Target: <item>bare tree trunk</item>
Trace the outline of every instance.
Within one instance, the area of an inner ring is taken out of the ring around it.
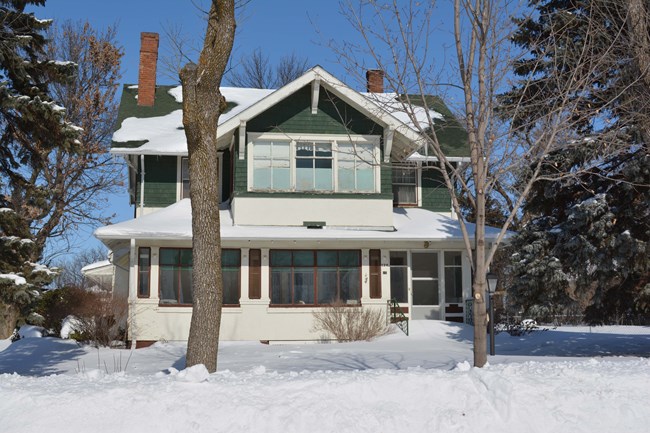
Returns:
[[[0,339],[6,339],[10,337],[16,326],[16,322],[20,316],[20,312],[18,308],[14,305],[4,303],[0,301]]]
[[[223,292],[221,270],[221,240],[220,236],[217,131],[218,118],[226,105],[219,88],[232,49],[235,33],[234,0],[213,0],[210,8],[204,45],[197,65],[188,63],[181,71],[180,77],[183,88],[183,120],[188,146],[190,181],[190,194],[192,209],[193,250],[193,271],[192,276],[193,298],[193,308],[186,360],[186,366],[204,364],[210,373],[216,371]]]

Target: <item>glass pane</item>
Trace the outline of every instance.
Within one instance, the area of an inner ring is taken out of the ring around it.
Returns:
[[[318,268],[318,304],[328,304],[334,302],[337,298],[337,268]]]
[[[332,169],[332,160],[315,160],[316,169],[315,170],[315,189],[320,190],[333,190],[332,177],[333,172]]]
[[[372,192],[374,191],[374,172],[371,167],[366,169],[357,169],[356,173],[357,177],[357,191]]]
[[[187,157],[185,157],[181,159],[181,178],[184,182],[184,180],[189,180],[189,161]]]
[[[314,304],[314,273],[313,269],[308,269],[294,268],[294,297],[293,304]]]
[[[405,185],[393,185],[393,199],[395,203],[404,204],[417,204],[417,191],[415,186]]]
[[[375,164],[374,156],[373,152],[374,150],[374,145],[370,144],[357,144],[356,149],[357,158],[360,164],[364,166],[371,166]]]
[[[296,160],[296,190],[314,190],[314,170],[312,167],[312,160]],[[305,161],[309,162],[309,167],[301,167]]]
[[[462,266],[462,263],[461,252],[445,252],[444,256],[445,258],[445,266]]]
[[[294,262],[294,266],[314,266],[314,255],[313,251],[294,251],[293,254]]]
[[[335,251],[317,251],[317,262],[318,266],[337,266],[338,262],[338,253]]]
[[[331,158],[332,156],[332,144],[330,143],[316,143],[315,146],[315,156],[318,157],[324,157]]]
[[[222,274],[223,280],[223,304],[239,304],[239,289],[240,273],[238,268],[235,269],[224,269]]]
[[[292,262],[292,255],[290,251],[270,251],[270,266],[291,266]]]
[[[192,266],[192,250],[190,249],[180,249],[180,263],[183,265]]]
[[[290,190],[290,168],[273,168],[273,177],[272,181],[273,185],[273,189],[280,190]]]
[[[291,297],[291,268],[275,268],[271,270],[271,303],[276,304],[290,304],[292,300]]]
[[[181,198],[190,198],[190,187],[189,180],[183,180],[182,185],[182,194]]]
[[[223,267],[240,267],[240,256],[241,258],[240,250],[222,250],[222,256],[221,261]]]
[[[161,266],[160,271],[160,298],[162,303],[178,303],[178,289],[177,284],[178,278],[175,266]],[[161,251],[161,257],[162,255],[162,249]]]
[[[340,191],[351,191],[355,190],[355,176],[354,161],[338,160],[338,187]]]
[[[272,144],[270,141],[264,141],[260,140],[254,142],[254,159],[262,158],[266,159],[271,157],[272,153],[271,154]]]
[[[313,144],[308,142],[298,142],[296,145],[296,156],[299,157],[313,157]]]
[[[407,252],[403,251],[391,251],[390,254],[390,265],[393,266],[407,266]]]
[[[272,171],[270,167],[270,161],[254,161],[253,182],[253,187],[257,189],[270,189],[272,185],[271,180]]]
[[[345,160],[352,161],[355,159],[355,154],[353,144],[348,142],[337,142],[338,154],[337,156],[339,161]]]
[[[277,142],[273,142],[273,148],[272,152],[274,160],[279,159],[290,159],[290,142],[279,142],[275,141]]]
[[[439,305],[438,297],[438,282],[434,280],[435,281],[413,281],[413,305]]]
[[[149,279],[150,275],[148,271],[149,270],[145,271],[141,271],[139,275],[139,282],[138,295],[141,296],[149,296]]]
[[[358,268],[356,269],[340,269],[339,273],[340,277],[340,299],[345,302],[359,299],[360,287],[360,272]]]
[[[391,273],[391,293],[390,295],[392,299],[396,299],[398,303],[399,302],[404,303],[408,302],[407,289],[407,269],[404,267],[391,267],[390,271]]]
[[[415,278],[438,278],[438,270],[437,253],[412,253],[412,276]]]
[[[180,273],[180,285],[181,283],[180,294],[181,296],[180,303],[185,304],[192,304],[192,268],[181,268]]]
[[[178,264],[179,260],[180,249],[160,248],[160,265],[166,264],[171,265]]]
[[[339,266],[359,266],[360,256],[359,251],[355,250],[351,250],[349,251],[339,251]]]
[[[462,268],[458,267],[446,267],[445,270],[445,303],[462,303]]]

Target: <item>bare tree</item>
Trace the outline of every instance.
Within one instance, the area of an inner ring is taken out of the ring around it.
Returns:
[[[250,55],[241,57],[239,63],[229,71],[227,78],[228,83],[237,87],[246,87],[264,89],[277,88],[285,85],[302,75],[308,69],[308,60],[293,53],[281,58],[275,67],[272,66],[268,56],[265,55],[260,48],[256,48]]]
[[[383,69],[388,87],[393,91],[414,128],[420,132],[429,153],[437,158],[437,168],[444,178],[455,212],[461,216],[461,195],[465,197],[475,219],[475,229],[471,233],[463,218],[459,220],[466,251],[473,261],[474,366],[482,367],[487,361],[486,348],[486,274],[499,246],[517,216],[534,183],[542,179],[556,179],[573,175],[548,166],[545,156],[568,146],[580,147],[582,143],[575,126],[586,119],[573,116],[580,101],[571,97],[594,84],[595,75],[588,72],[597,70],[602,60],[591,55],[588,46],[575,55],[579,58],[571,80],[559,82],[555,99],[538,101],[543,107],[536,118],[524,126],[513,121],[517,116],[517,109],[503,112],[498,95],[508,89],[513,64],[521,55],[509,42],[516,29],[510,16],[524,12],[516,3],[496,0],[454,0],[451,26],[435,30],[432,21],[437,12],[435,2],[400,1],[396,0],[374,1],[360,2],[345,1],[341,3],[343,12],[362,38],[362,44],[345,43],[334,47],[352,74],[369,68]],[[440,95],[444,86],[455,89],[461,101],[458,112],[467,133],[470,155],[468,165],[457,164],[447,155],[437,133],[445,126],[445,119],[436,119],[434,106],[430,104],[431,95]],[[507,188],[507,211],[498,236],[490,245],[486,241],[486,199],[495,188]],[[446,33],[453,35],[453,60],[447,64],[433,54],[432,45],[436,42],[435,36]],[[526,79],[532,84],[536,69],[532,66]],[[469,181],[462,175],[469,169]]]
[[[85,250],[71,258],[59,262],[56,266],[59,271],[54,281],[56,287],[72,286],[73,287],[86,288],[93,284],[84,277],[81,271],[87,265],[107,259],[107,252],[105,248],[101,247],[94,248]]]
[[[27,166],[23,175],[29,184],[39,188],[12,188],[11,200],[20,214],[28,221],[35,236],[34,262],[41,255],[47,243],[56,238],[68,239],[70,232],[82,225],[106,224],[110,219],[103,212],[108,203],[106,196],[121,187],[121,165],[109,155],[110,141],[117,112],[116,92],[120,78],[120,61],[123,51],[116,45],[116,27],[110,27],[102,32],[95,30],[87,23],[64,22],[60,27],[49,28],[45,57],[71,62],[78,66],[74,75],[64,82],[54,82],[50,84],[53,97],[65,108],[66,120],[80,127],[77,149],[59,147],[49,148],[38,144],[44,164]]]
[[[203,363],[210,372],[216,371],[223,293],[221,270],[221,248],[219,206],[219,184],[213,180],[218,179],[217,124],[220,115],[226,107],[225,99],[220,92],[220,85],[233,45],[235,33],[235,0],[212,0],[207,20],[207,28],[203,47],[197,64],[189,63],[179,72],[183,89],[183,122],[188,145],[193,242],[193,308],[186,360],[187,367]]]

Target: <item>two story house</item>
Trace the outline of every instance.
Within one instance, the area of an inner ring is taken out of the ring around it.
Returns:
[[[400,95],[384,93],[382,71],[368,71],[368,92],[357,92],[317,65],[296,80],[276,90],[221,88],[229,107],[220,117],[218,129],[220,204],[224,294],[221,339],[278,341],[322,339],[313,329],[313,311],[338,299],[353,308],[386,308],[388,300],[395,299],[409,318],[462,321],[464,300],[471,298],[470,258],[464,251],[460,227],[447,190],[418,133],[401,110]],[[100,228],[94,234],[112,250],[114,292],[128,296],[130,309],[129,338],[142,346],[158,340],[187,340],[192,306],[192,238],[186,139],[182,127],[181,87],[155,85],[158,35],[143,32],[139,84],[124,86],[111,153],[123,156],[128,163],[130,198],[135,208],[134,219]],[[463,163],[469,155],[465,133],[441,100],[431,96],[428,106],[436,121],[434,127],[451,160]]]

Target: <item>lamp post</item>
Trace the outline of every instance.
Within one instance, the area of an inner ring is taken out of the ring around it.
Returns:
[[[493,296],[497,286],[498,280],[498,276],[494,273],[491,272],[486,275],[487,285],[488,285],[489,299],[489,322],[490,344],[490,355],[493,356],[495,355],[495,342],[494,319],[494,307]]]

